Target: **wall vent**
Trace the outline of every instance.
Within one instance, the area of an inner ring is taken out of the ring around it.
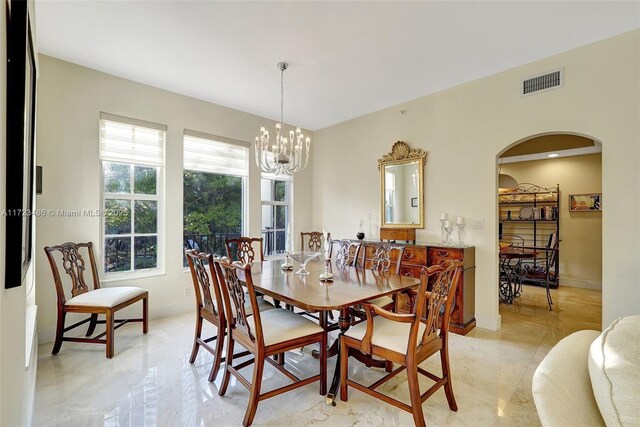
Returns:
[[[539,75],[538,75],[522,80],[521,85],[521,95],[525,96],[562,87],[564,84],[564,73],[563,69],[559,69]]]

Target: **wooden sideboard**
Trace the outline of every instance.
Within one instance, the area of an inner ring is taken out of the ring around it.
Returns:
[[[429,244],[406,244],[400,267],[400,274],[419,278],[422,267],[441,263],[446,260],[459,260],[463,262],[463,274],[459,285],[456,291],[455,304],[451,319],[450,331],[464,335],[476,326],[475,313],[475,247],[471,246],[461,247],[442,246]],[[398,311],[409,312],[408,298],[400,298],[398,302]],[[366,250],[374,250],[371,246]]]

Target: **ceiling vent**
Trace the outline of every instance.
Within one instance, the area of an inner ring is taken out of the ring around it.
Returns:
[[[541,92],[558,88],[564,85],[564,69],[559,69],[539,75],[523,80],[521,84],[521,95],[526,96]]]

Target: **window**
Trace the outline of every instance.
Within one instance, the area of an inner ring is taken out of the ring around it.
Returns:
[[[103,183],[102,191],[103,199],[103,271],[108,274],[128,272],[135,273],[148,272],[153,269],[161,271],[163,255],[162,244],[162,190],[164,162],[164,150],[166,127],[162,125],[101,113],[100,128],[100,157],[102,161]]]
[[[218,255],[226,255],[225,239],[240,237],[245,232],[246,179],[248,175],[248,145],[242,142],[186,130],[184,136],[184,158],[183,185],[184,193],[183,216],[183,240],[185,249],[194,249]]]
[[[278,177],[270,175],[263,175],[261,182],[262,220],[262,236],[264,240],[264,247],[265,255],[275,255],[284,253],[287,250],[291,250],[289,242],[290,237],[290,223],[291,179],[288,177]]]

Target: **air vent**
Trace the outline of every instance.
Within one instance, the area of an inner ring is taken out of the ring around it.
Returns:
[[[559,69],[544,74],[535,76],[522,81],[521,88],[521,95],[525,96],[562,87],[564,83],[564,74],[563,69]]]

